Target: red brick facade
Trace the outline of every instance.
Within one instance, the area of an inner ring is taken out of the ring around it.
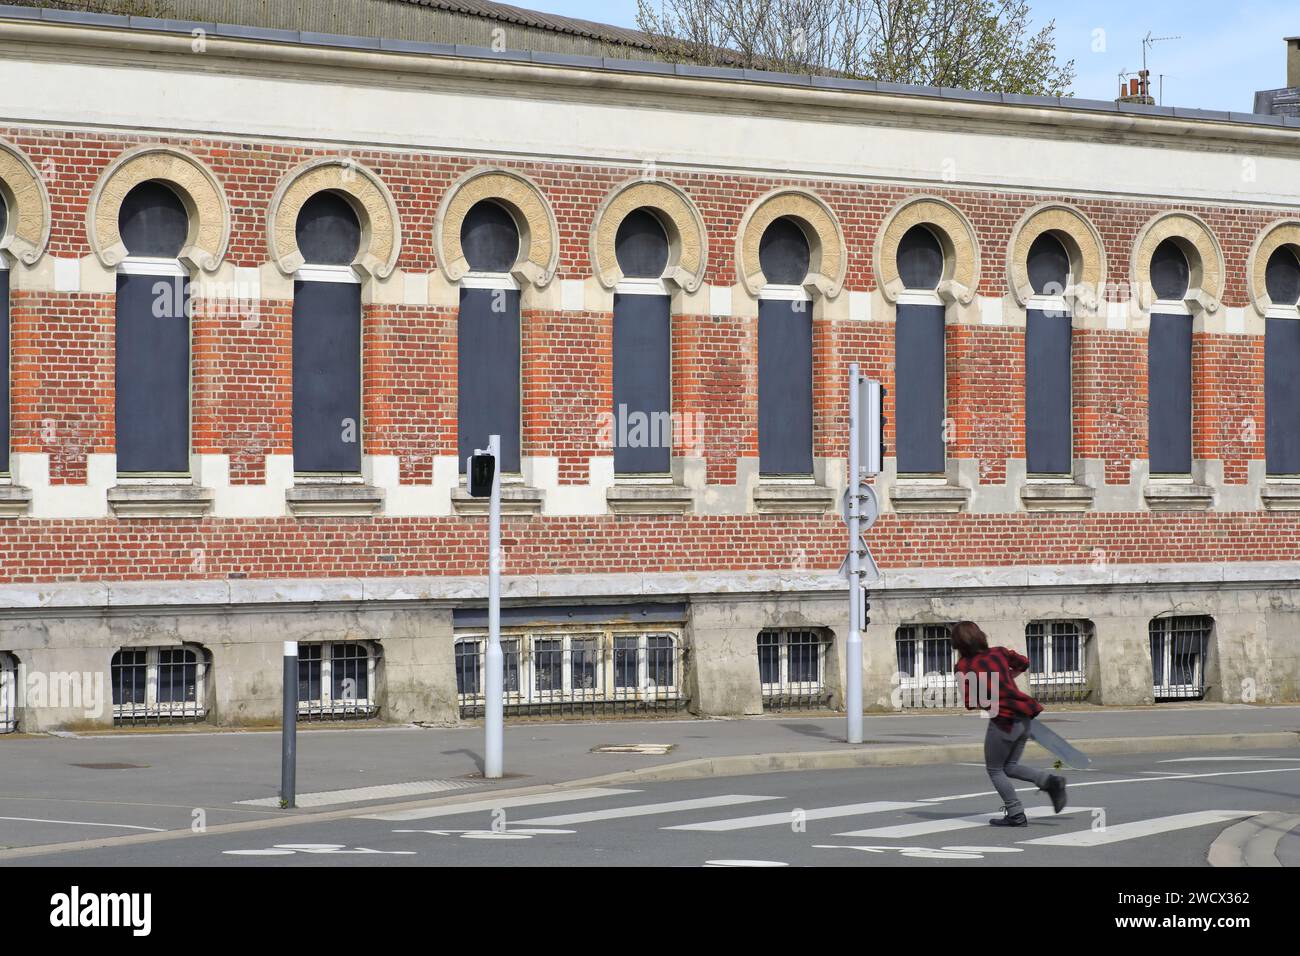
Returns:
[[[0,567],[7,582],[184,578],[445,575],[479,573],[485,565],[483,521],[469,518],[17,519],[0,523]],[[1111,563],[1291,560],[1300,550],[1300,526],[1287,514],[1246,511],[1200,514],[1135,512],[885,515],[871,534],[882,567],[1083,564],[1102,551]],[[581,574],[626,571],[781,570],[802,559],[808,568],[835,568],[842,553],[843,528],[836,517],[742,515],[519,517],[507,525],[508,572]],[[87,454],[113,452],[113,296],[14,291],[11,307],[13,452],[50,454],[50,484],[84,483]],[[265,455],[291,452],[291,301],[261,300],[254,318],[200,303],[193,318],[193,446],[196,453],[229,455],[232,486],[265,481]],[[430,484],[434,457],[456,455],[456,314],[446,307],[367,305],[363,333],[364,453],[399,456],[403,484]],[[522,317],[523,455],[558,458],[560,485],[586,483],[590,457],[611,454],[599,441],[597,417],[611,406],[612,316],[603,312],[525,310]],[[673,316],[673,411],[702,417],[708,483],[735,483],[738,459],[757,456],[757,332],[753,317]],[[965,325],[947,330],[948,406],[954,432],[949,457],[978,460],[980,484],[1004,484],[1008,459],[1024,458],[1024,332],[1018,327]],[[820,195],[842,225],[849,256],[843,295],[874,289],[873,243],[887,213],[912,193],[894,185],[662,172],[695,201],[709,230],[708,284],[735,284],[735,235],[747,207],[774,187],[792,184]],[[1074,330],[1075,457],[1104,460],[1106,482],[1123,485],[1146,450],[1146,337],[1137,331]],[[1263,344],[1258,336],[1197,333],[1194,352],[1194,456],[1224,461],[1224,482],[1244,485],[1249,461],[1263,459]],[[925,190],[952,202],[974,225],[982,258],[978,294],[1000,299],[1006,292],[1005,250],[1025,210],[1052,198],[1073,205],[1094,223],[1103,238],[1108,278],[1127,283],[1133,243],[1142,225],[1167,208],[1158,203],[939,188]],[[109,163],[144,137],[0,129],[45,175],[53,216],[48,255],[69,260],[87,256],[86,209],[94,183]],[[170,138],[208,165],[227,192],[232,220],[227,262],[253,268],[267,262],[266,211],[275,187],[291,169],[321,153],[293,145]],[[814,455],[840,458],[848,436],[842,384],[851,361],[894,391],[892,324],[830,319],[814,312]],[[396,200],[403,238],[398,268],[419,274],[435,271],[434,219],[444,193],[477,159],[361,149],[350,155],[382,178]],[[538,184],[560,226],[558,279],[590,278],[590,234],[597,207],[613,188],[641,172],[635,167],[506,163]],[[1181,205],[1207,223],[1226,260],[1223,307],[1247,307],[1247,259],[1252,242],[1276,215],[1267,209]]]

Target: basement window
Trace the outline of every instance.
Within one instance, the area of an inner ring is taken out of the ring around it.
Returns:
[[[17,730],[17,666],[14,657],[7,653],[0,652],[0,733],[11,733]]]
[[[378,655],[370,642],[299,643],[298,669],[299,675],[298,698],[300,719],[364,719],[376,716],[378,709],[375,678]]]
[[[1026,645],[1030,662],[1029,677],[1031,695],[1041,700],[1052,702],[1086,699],[1088,691],[1086,675],[1086,649],[1087,635],[1084,621],[1033,621],[1026,626]]]
[[[829,654],[830,639],[824,632],[808,629],[764,629],[757,637],[758,666],[764,709],[824,708],[830,704],[825,677]]]
[[[147,647],[143,648],[124,648],[115,653],[111,662],[111,678],[115,723],[131,723],[145,721],[190,721],[203,719],[207,713],[204,706],[208,665],[207,654],[202,649],[187,647]]]
[[[1213,619],[1207,616],[1175,616],[1152,619],[1149,625],[1149,634],[1153,679],[1153,696],[1156,701],[1204,698],[1205,691],[1205,665]]]
[[[677,710],[686,705],[683,683],[684,654],[681,635],[675,630],[644,631],[633,628],[596,626],[573,630],[550,629],[530,630],[512,629],[502,634],[504,704],[508,712],[520,715],[584,715],[646,710]],[[456,673],[461,717],[482,716],[485,703],[487,634],[480,631],[456,636]]]
[[[897,685],[901,692],[901,707],[922,707],[961,706],[955,672],[956,653],[950,642],[950,624],[903,625],[896,630]]]

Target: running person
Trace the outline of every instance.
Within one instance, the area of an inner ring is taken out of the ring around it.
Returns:
[[[950,640],[959,657],[955,667],[963,688],[965,708],[991,711],[984,746],[986,771],[1003,802],[1004,817],[990,819],[991,826],[1028,826],[1028,821],[1010,778],[1031,782],[1049,795],[1055,812],[1059,813],[1067,804],[1065,777],[1023,765],[1019,762],[1030,735],[1031,722],[1044,708],[1015,685],[1015,678],[1028,669],[1030,662],[1026,657],[1006,647],[989,648],[986,635],[974,622],[962,621],[951,628]]]

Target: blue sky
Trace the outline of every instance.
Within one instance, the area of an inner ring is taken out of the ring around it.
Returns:
[[[1115,97],[1120,70],[1136,70],[1141,67],[1143,37],[1150,31],[1156,36],[1182,36],[1153,46],[1148,62],[1153,75],[1153,94],[1160,74],[1164,75],[1163,103],[1170,105],[1241,111],[1252,109],[1254,91],[1285,86],[1285,36],[1300,35],[1300,6],[1293,0],[1077,0],[1029,0],[1037,22],[1056,21],[1059,58],[1076,60],[1075,96],[1104,99]],[[512,0],[516,5],[625,26],[635,26],[636,0]]]

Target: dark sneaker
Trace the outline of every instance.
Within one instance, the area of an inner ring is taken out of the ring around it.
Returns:
[[[1067,806],[1066,779],[1061,775],[1051,775],[1044,789],[1050,797],[1055,813],[1059,813]]]
[[[1022,812],[1012,815],[1008,814],[1001,818],[993,818],[989,820],[990,825],[997,827],[1024,827],[1028,825],[1028,821],[1026,815]]]

